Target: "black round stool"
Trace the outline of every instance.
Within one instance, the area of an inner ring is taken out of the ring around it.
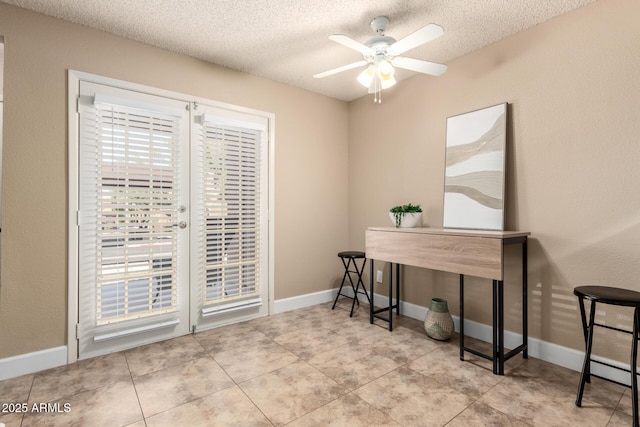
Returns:
[[[334,309],[338,300],[341,295],[353,300],[350,315],[352,318],[354,307],[357,302],[359,306],[358,296],[357,298],[358,293],[364,293],[370,304],[370,299],[362,280],[362,276],[367,260],[364,252],[358,251],[344,251],[338,253],[338,256],[341,260],[344,266],[345,270],[338,293],[332,307],[332,311]],[[341,293],[347,276],[353,291],[353,297]],[[351,275],[352,273],[357,275],[357,281],[355,287]],[[361,266],[359,269],[356,261],[358,259],[364,259]],[[360,287],[361,285],[364,292],[360,292]]]
[[[633,426],[639,427],[638,410],[638,396],[637,363],[638,343],[640,328],[640,292],[619,288],[603,286],[583,286],[574,288],[574,293],[579,299],[582,322],[586,348],[585,357],[575,406],[581,406],[585,383],[590,381],[591,375],[607,381],[616,382],[612,380],[590,373],[591,362],[603,364],[611,368],[619,369],[631,373],[632,406]],[[594,330],[594,326],[599,326],[604,328],[626,333],[633,334],[630,366],[630,370],[618,367],[591,359],[591,354]],[[596,303],[630,307],[634,307],[633,331],[625,330],[602,324],[595,323]],[[584,300],[591,300],[589,320],[587,324],[584,304]]]

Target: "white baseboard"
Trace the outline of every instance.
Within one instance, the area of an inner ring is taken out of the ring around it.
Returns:
[[[309,294],[282,299],[274,301],[274,314],[277,314],[297,309],[320,304],[331,301],[334,299],[339,289],[330,289],[332,290],[321,291]]]
[[[65,365],[67,362],[67,346],[58,347],[0,359],[0,381],[6,379],[37,372],[43,370]]]
[[[0,381],[6,379],[60,366],[67,364],[67,346],[62,346],[49,349],[6,358],[0,360]],[[576,371],[581,371],[584,356],[584,352],[551,343],[535,338],[529,337],[528,342],[528,352],[530,356]],[[274,301],[275,314],[333,301],[337,293],[337,288]],[[493,335],[491,326],[472,321],[465,320],[465,335],[490,343]],[[612,368],[592,363],[591,371],[595,374],[614,380],[623,384],[630,384],[630,374]],[[423,320],[429,310],[425,307],[401,301],[401,314],[419,320]],[[505,348],[516,348],[522,341],[522,335],[509,331],[505,331]],[[629,365],[608,359],[598,358],[599,360],[624,369],[629,369]],[[375,294],[374,300],[378,306],[387,301],[387,296]],[[456,332],[459,332],[459,317],[453,316]]]

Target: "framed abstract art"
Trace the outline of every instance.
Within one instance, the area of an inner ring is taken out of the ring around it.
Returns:
[[[443,227],[448,228],[504,230],[505,149],[506,143],[507,104],[504,103],[447,118],[446,133],[446,150]]]

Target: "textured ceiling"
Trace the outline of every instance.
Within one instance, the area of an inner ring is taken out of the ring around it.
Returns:
[[[366,95],[366,90],[355,81],[360,69],[351,70],[319,80],[312,77],[316,73],[361,60],[360,54],[329,40],[328,35],[342,33],[362,42],[374,35],[368,24],[374,16],[385,15],[391,19],[386,34],[398,40],[431,22],[444,26],[445,36],[407,52],[403,56],[444,63],[534,25],[589,3],[593,0],[276,0],[0,0],[8,3],[162,48],[192,56],[203,60],[347,101]],[[399,80],[417,74],[400,69],[395,77]]]

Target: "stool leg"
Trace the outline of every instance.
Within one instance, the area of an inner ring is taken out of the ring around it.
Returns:
[[[359,271],[356,263],[354,259],[354,263],[355,271],[356,272],[358,276],[358,280],[356,286],[356,293],[357,293],[361,285],[368,302],[371,304],[371,301],[365,285],[364,284],[362,279],[362,275],[364,271],[366,265],[367,259],[365,258],[360,270]]]
[[[351,277],[351,273],[354,271],[349,270],[352,262],[357,273],[357,270],[358,272],[357,265],[355,259],[351,258],[350,257],[347,267],[348,276],[354,295],[352,303],[352,307],[350,313],[350,317],[352,317],[356,302],[359,306],[359,301],[357,297],[358,291],[357,292],[357,287],[354,286],[353,281]]]
[[[354,293],[354,302],[357,302],[359,306],[359,302],[357,298],[357,291],[355,285],[354,287],[353,281],[351,275],[354,271],[350,270],[352,262],[357,272],[357,268],[355,260],[356,259],[350,258],[347,264],[347,276],[349,280],[351,286]]]
[[[588,327],[588,334],[587,339],[585,356],[582,373],[581,374],[580,383],[577,398],[575,403],[577,407],[581,407],[581,405],[584,389],[585,383],[590,373],[590,361],[592,346],[594,330],[595,311],[596,301],[591,301],[590,315]],[[583,304],[582,297],[579,302]]]
[[[588,328],[584,304],[584,300],[583,298],[579,298],[579,304],[581,316],[581,319],[585,344],[585,349],[586,349],[588,341]],[[586,382],[590,384],[590,365],[587,371]]]
[[[348,268],[343,258],[341,258],[341,260],[345,269],[345,272],[342,279],[340,287],[333,304],[332,309],[332,310],[335,309],[336,304],[341,294],[342,289],[344,285],[345,280],[348,274]]]
[[[638,338],[640,322],[640,313],[639,308],[635,308],[634,313],[633,339],[632,346],[632,352],[630,364],[631,370],[632,409],[633,425],[635,427],[639,427],[638,404],[638,392],[637,369]]]

